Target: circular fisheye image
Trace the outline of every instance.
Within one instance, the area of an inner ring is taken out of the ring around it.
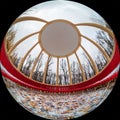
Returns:
[[[108,97],[114,86],[119,72],[119,50],[117,42],[114,34],[111,28],[105,20],[100,15],[90,8],[82,4],[76,2],[70,1],[66,1],[62,0],[60,1],[49,1],[38,4],[28,9],[15,19],[6,33],[4,40],[1,47],[1,58],[0,63],[3,80],[8,90],[11,95],[15,100],[20,105],[25,109],[34,115],[48,119],[62,120],[71,119],[77,118],[89,113],[95,109],[104,102],[104,100]]]

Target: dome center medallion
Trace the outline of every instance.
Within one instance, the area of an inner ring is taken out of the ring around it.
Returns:
[[[50,55],[50,56],[61,57],[68,56],[76,51],[77,47],[78,48],[80,44],[80,33],[75,25],[68,21],[64,20],[55,20],[45,25],[42,30],[40,36],[40,45],[46,53]]]

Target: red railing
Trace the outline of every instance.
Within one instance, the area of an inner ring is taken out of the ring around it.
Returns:
[[[24,76],[14,67],[13,66],[10,62],[7,55],[6,56],[5,46],[3,42],[1,50],[1,63],[5,68],[8,72],[7,74],[5,71],[1,70],[3,76],[9,79],[14,82],[22,85],[25,86],[36,89],[50,92],[69,92],[78,91],[93,87],[104,83],[114,79],[117,78],[118,74],[118,72],[116,72],[112,75],[109,77],[105,79],[106,76],[110,73],[119,65],[120,61],[119,49],[117,44],[116,42],[116,46],[115,50],[114,55],[108,66],[100,73],[95,77],[88,80],[84,82],[82,82],[78,84],[66,86],[54,86],[40,83],[30,79]]]

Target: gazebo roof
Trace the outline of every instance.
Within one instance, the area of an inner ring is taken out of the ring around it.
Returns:
[[[51,92],[69,92],[81,90],[95,86],[116,78],[118,71],[117,71],[119,64],[119,51],[117,43],[113,32],[106,22],[97,13],[86,7],[82,5],[76,6],[76,8],[73,7],[73,11],[70,12],[71,7],[66,8],[61,4],[63,4],[60,0],[60,4],[58,4],[54,1],[48,2],[56,5],[51,8],[47,5],[43,8],[43,4],[33,7],[29,9],[17,18],[13,23],[7,33],[4,40],[1,51],[1,65],[3,75],[9,78],[13,81],[29,87]],[[60,5],[64,8],[58,9],[57,4]]]

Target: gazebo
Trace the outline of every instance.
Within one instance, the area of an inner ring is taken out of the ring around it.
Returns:
[[[5,82],[8,89],[17,102],[21,104],[25,108],[32,113],[45,118],[54,119],[69,119],[79,117],[85,114],[99,106],[104,99],[108,96],[114,85],[119,71],[119,62],[120,58],[118,45],[113,32],[110,27],[102,17],[90,8],[78,3],[69,1],[48,1],[50,2],[45,2],[32,7],[19,16],[12,24],[7,32],[2,45],[1,50],[1,71]]]

